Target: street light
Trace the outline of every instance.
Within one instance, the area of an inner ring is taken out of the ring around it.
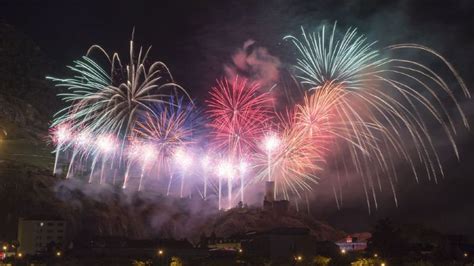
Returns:
[[[61,257],[62,254],[61,251],[57,251],[56,254],[57,257]]]
[[[161,249],[158,250],[158,255],[161,256],[164,254],[164,251]]]
[[[346,250],[344,249],[342,249],[341,252],[343,255],[346,254]]]
[[[295,257],[295,260],[299,262],[301,262],[303,259],[304,258],[300,255],[299,255]]]

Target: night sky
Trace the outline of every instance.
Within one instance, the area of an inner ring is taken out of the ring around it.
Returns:
[[[223,75],[223,66],[230,63],[232,54],[249,39],[256,41],[257,45],[268,49],[269,53],[287,63],[288,47],[281,39],[285,35],[299,32],[299,27],[304,26],[308,29],[315,29],[323,23],[331,24],[336,21],[341,28],[355,26],[371,40],[379,40],[378,47],[396,43],[412,42],[430,46],[445,56],[459,71],[469,88],[474,87],[474,77],[471,72],[474,64],[474,4],[471,0],[449,1],[350,1],[221,1],[49,1],[1,1],[0,2],[0,21],[10,24],[33,40],[53,63],[57,72],[84,54],[91,44],[100,44],[109,51],[126,52],[133,27],[135,27],[135,41],[142,46],[153,45],[151,58],[166,62],[177,81],[199,100],[203,99],[215,79]],[[338,211],[331,195],[327,196],[324,181],[313,200],[313,215],[347,231],[367,230],[377,219],[388,216],[397,221],[408,223],[414,222],[426,224],[446,233],[466,234],[474,239],[474,154],[474,137],[472,132],[461,131],[458,137],[461,159],[460,163],[451,154],[443,157],[446,178],[435,184],[422,177],[419,185],[411,175],[403,176],[398,184],[399,198],[399,208],[395,207],[389,191],[386,198],[382,197],[379,209],[369,216],[361,190],[347,189],[343,208]],[[471,124],[474,124],[474,108],[470,101],[463,104]]]

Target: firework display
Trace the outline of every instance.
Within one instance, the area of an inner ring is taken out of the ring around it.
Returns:
[[[430,48],[414,44],[391,45],[384,50],[379,50],[354,28],[339,35],[335,25],[312,33],[301,30],[301,37],[289,36],[283,37],[296,51],[296,63],[291,70],[303,91],[292,95],[292,103],[283,109],[276,107],[276,98],[271,91],[244,77],[221,78],[210,89],[204,113],[182,87],[175,83],[169,70],[163,62],[148,63],[149,49],[139,48],[137,53],[131,40],[129,62],[123,62],[117,54],[109,55],[99,46],[92,46],[86,55],[69,68],[75,74],[71,79],[49,78],[65,91],[59,94],[67,106],[57,114],[52,124],[51,136],[55,147],[54,174],[60,174],[63,169],[65,178],[81,178],[90,183],[119,185],[124,189],[146,190],[151,182],[156,182],[162,194],[184,197],[197,193],[205,200],[212,195],[217,198],[219,209],[228,208],[245,201],[245,190],[269,180],[275,184],[274,198],[287,199],[303,197],[304,193],[313,189],[330,169],[338,174],[335,183],[340,183],[343,176],[355,173],[359,176],[365,193],[369,210],[378,206],[377,193],[385,182],[389,184],[396,204],[397,162],[403,161],[408,165],[417,181],[422,173],[435,181],[444,174],[440,157],[429,129],[435,123],[442,129],[455,154],[459,156],[455,141],[456,119],[460,118],[467,128],[468,124],[459,102],[458,95],[437,72],[426,65],[403,57],[403,50],[419,51],[440,61],[456,81],[463,98],[470,98],[469,91],[451,64]],[[342,203],[342,194],[333,190],[338,207]],[[456,107],[454,112],[447,109],[448,102]],[[221,200],[227,194],[227,205]]]

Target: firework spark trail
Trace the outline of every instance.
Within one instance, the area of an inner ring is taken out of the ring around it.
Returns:
[[[103,183],[107,162],[112,167],[120,168],[124,165],[126,169],[124,177],[123,188],[127,184],[131,163],[122,161],[123,152],[130,145],[129,138],[134,136],[137,122],[140,118],[155,116],[158,105],[169,106],[177,104],[169,99],[172,94],[175,98],[181,93],[188,95],[184,89],[175,83],[166,65],[159,61],[147,65],[150,48],[144,50],[143,48],[135,49],[132,35],[130,43],[129,60],[125,65],[118,54],[108,55],[102,47],[95,45],[91,46],[86,55],[79,60],[74,61],[74,65],[68,68],[76,75],[71,78],[59,78],[47,77],[59,87],[63,87],[68,90],[58,95],[69,105],[57,113],[52,124],[54,130],[68,124],[68,130],[80,133],[85,131],[93,138],[108,135],[113,136],[119,144],[113,155],[104,152],[90,144],[82,145],[79,150],[74,143],[70,145],[64,141],[57,142],[56,151],[55,172],[60,150],[73,146],[73,153],[68,170],[67,178],[69,176],[78,152],[83,156],[92,155],[92,166],[88,182],[92,182],[96,165],[101,158],[100,179]],[[93,59],[92,54],[100,54],[106,58],[109,66],[103,67]]]
[[[324,143],[319,143],[318,146],[307,144],[316,139],[316,137],[309,134],[309,130],[305,130],[304,123],[300,119],[301,115],[296,110],[290,110],[285,113],[279,115],[279,136],[278,141],[275,139],[270,157],[269,146],[269,138],[263,143],[261,152],[256,155],[256,167],[262,169],[256,178],[257,181],[267,179],[270,174],[271,179],[275,184],[274,196],[276,198],[279,192],[287,200],[293,195],[301,197],[300,191],[311,189],[311,185],[318,184],[318,178],[315,173],[321,169],[322,157],[322,151],[325,147]]]
[[[257,140],[263,133],[263,126],[271,119],[272,105],[272,100],[269,93],[262,92],[258,83],[251,82],[244,78],[240,78],[237,76],[231,81],[225,79],[217,81],[217,86],[212,88],[210,92],[210,99],[206,101],[208,106],[207,113],[211,122],[209,125],[212,130],[214,140],[215,150],[222,152],[228,153],[232,162],[239,162],[247,154],[254,152],[257,148]],[[231,199],[231,186],[232,178],[228,178],[229,196]],[[244,176],[240,175],[241,183],[243,183]],[[244,191],[241,191],[242,199]],[[241,184],[241,188],[245,187]]]
[[[56,125],[58,126],[52,128],[51,133],[52,139],[53,141],[56,145],[55,155],[55,159],[53,169],[53,174],[56,174],[57,170],[57,166],[61,149],[69,142],[72,136],[72,131],[71,133],[70,125],[66,123],[63,123],[63,124]]]
[[[153,113],[147,113],[146,118],[142,121],[138,119],[134,132],[136,137],[144,139],[155,144],[158,150],[158,156],[157,160],[158,164],[157,170],[164,172],[164,169],[169,169],[168,173],[170,177],[167,194],[169,194],[169,190],[171,186],[173,171],[173,163],[170,159],[179,147],[185,147],[194,144],[197,140],[199,136],[198,127],[202,122],[200,110],[195,107],[194,103],[190,102],[186,102],[183,98],[169,97],[169,103],[166,105],[159,105],[153,111]]]
[[[333,110],[331,120],[336,121],[328,126],[328,133],[342,140],[348,148],[350,162],[343,162],[352,164],[361,177],[370,212],[369,190],[372,194],[372,199],[376,209],[378,204],[375,191],[377,185],[381,190],[380,170],[387,173],[396,205],[398,203],[394,186],[397,176],[393,161],[399,158],[406,160],[418,182],[418,175],[414,162],[417,161],[424,165],[427,176],[437,181],[438,174],[444,174],[437,150],[429,133],[428,118],[439,124],[450,142],[457,157],[458,153],[454,138],[456,132],[453,114],[448,112],[442,99],[446,96],[457,106],[457,113],[467,128],[467,121],[454,94],[445,81],[435,72],[421,63],[409,60],[384,57],[378,50],[373,47],[375,43],[368,43],[363,35],[359,35],[356,29],[348,29],[341,39],[336,38],[336,24],[328,35],[324,26],[318,33],[307,34],[302,28],[302,39],[291,36],[284,37],[296,46],[299,56],[296,67],[299,71],[298,79],[307,86],[309,91],[318,91],[323,90],[338,96],[333,103],[329,104],[321,102],[321,106],[330,106]],[[413,44],[402,44],[388,47],[391,51],[406,49],[415,49],[425,51],[441,60],[453,74],[466,97],[470,97],[469,92],[459,75],[454,69],[441,55],[426,47]],[[306,124],[308,128],[321,125],[320,121],[313,120]],[[388,155],[388,150],[396,150],[397,157]],[[310,107],[311,103],[305,102],[306,107]],[[312,106],[309,110],[322,107]],[[380,168],[373,169],[374,164]],[[414,147],[414,153],[409,150]]]
[[[355,172],[360,177],[368,208],[378,207],[377,193],[382,191],[383,175],[387,179],[396,205],[397,163],[401,160],[407,163],[417,182],[422,173],[435,182],[445,175],[436,145],[430,134],[433,121],[441,127],[458,159],[459,154],[455,141],[457,119],[461,119],[465,127],[469,127],[457,95],[440,75],[424,64],[392,55],[407,49],[419,51],[433,56],[445,65],[459,85],[465,97],[470,98],[469,92],[456,70],[438,53],[427,47],[414,44],[400,44],[387,47],[383,54],[354,29],[349,29],[339,36],[334,25],[329,31],[324,26],[320,31],[308,34],[302,29],[301,39],[290,35],[284,38],[294,45],[299,55],[295,67],[300,84],[296,84],[300,97],[285,90],[291,104],[285,113],[275,113],[272,94],[262,91],[258,84],[237,76],[231,80],[222,79],[210,90],[206,114],[209,120],[205,121],[185,90],[175,83],[166,65],[160,61],[145,66],[150,49],[135,49],[133,39],[130,43],[129,62],[123,63],[117,54],[109,55],[99,46],[93,45],[86,55],[69,67],[75,76],[67,79],[51,78],[58,87],[65,87],[67,91],[58,95],[69,105],[57,113],[52,126],[52,138],[56,145],[54,169],[56,174],[59,156],[67,156],[68,148],[73,151],[65,178],[75,175],[74,165],[78,157],[86,162],[92,156],[89,183],[93,181],[97,163],[101,163],[99,183],[106,183],[111,170],[106,169],[109,163],[114,176],[123,174],[123,188],[127,187],[131,174],[137,166],[140,172],[138,190],[142,190],[144,180],[157,168],[157,176],[170,175],[166,194],[169,196],[174,175],[180,174],[180,196],[183,198],[189,177],[197,173],[203,176],[203,190],[197,189],[204,200],[208,195],[208,185],[218,194],[219,210],[222,206],[223,182],[227,182],[228,207],[232,208],[234,186],[238,181],[240,201],[244,201],[245,187],[263,180],[275,181],[275,197],[308,199],[308,191],[312,189],[326,169],[337,168],[332,189],[338,208],[343,204],[341,178]],[[91,58],[97,52],[106,57],[108,64],[105,68]],[[207,145],[201,144],[203,124],[211,128]],[[457,106],[454,111],[447,109],[448,102]],[[208,179],[208,175],[215,176],[219,180]],[[213,159],[209,154],[217,154]]]
[[[253,83],[244,78],[235,77],[231,82],[225,79],[218,81],[217,86],[212,88],[210,92],[210,99],[206,101],[208,105],[208,109],[207,113],[211,121],[209,125],[213,130],[214,139],[218,149],[232,153],[236,158],[249,152],[256,150],[256,140],[262,133],[263,126],[271,117],[272,107],[271,105],[272,101],[269,93],[261,92],[258,83]]]
[[[68,169],[66,176],[66,179],[70,178],[73,168],[76,157],[79,153],[81,157],[85,155],[87,156],[87,151],[89,150],[88,145],[90,145],[92,141],[90,134],[86,131],[81,131],[81,132],[75,135],[72,139],[73,153],[69,164]]]

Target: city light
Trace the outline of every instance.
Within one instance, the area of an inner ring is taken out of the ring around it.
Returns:
[[[374,257],[377,258],[378,256],[377,252],[376,254],[375,252]]]
[[[62,255],[61,251],[57,251],[56,254],[57,257],[60,257]]]
[[[2,245],[4,246],[2,247],[4,251],[6,251],[8,247],[6,245]]]
[[[161,256],[164,254],[164,251],[161,249],[158,250],[158,255]]]
[[[295,260],[299,262],[303,260],[303,257],[300,255],[299,255],[295,257]]]
[[[17,255],[20,259],[23,255],[20,251],[18,254],[17,252]]]
[[[346,254],[346,250],[344,249],[342,249],[341,252],[342,254]]]

